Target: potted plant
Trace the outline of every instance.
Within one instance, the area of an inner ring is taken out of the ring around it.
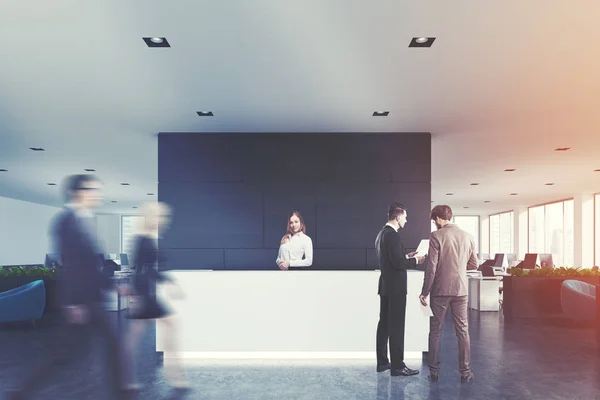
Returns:
[[[43,280],[46,288],[46,310],[56,310],[57,304],[58,278],[61,272],[61,268],[51,268],[36,266],[20,266],[0,267],[0,292],[2,292],[16,288],[37,280]]]
[[[505,319],[509,321],[513,318],[563,318],[561,302],[561,288],[563,280],[574,279],[595,285],[600,284],[600,272],[598,267],[587,269],[568,267],[551,268],[545,267],[528,270],[517,268],[510,269],[510,276],[504,278],[503,301],[503,311]]]

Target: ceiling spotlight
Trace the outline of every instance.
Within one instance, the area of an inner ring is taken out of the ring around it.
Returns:
[[[136,209],[139,207],[135,206],[131,208]]]
[[[30,150],[35,151],[45,151],[45,149],[41,148],[31,147]]]
[[[389,111],[377,111],[373,112],[372,116],[387,116],[389,115]]]
[[[94,172],[97,170],[93,169],[85,169],[85,171],[90,172]]]
[[[148,196],[150,196],[154,195],[154,193],[147,193]]]
[[[503,171],[508,172],[513,172],[517,169],[511,169],[513,168],[509,169],[506,169]]]
[[[466,209],[470,208],[467,206],[462,207],[465,209]]]
[[[110,202],[112,203],[116,203],[118,202],[114,200],[112,201]]]
[[[146,43],[148,47],[170,47],[170,45],[165,37],[143,37],[144,42]]]
[[[209,116],[214,116],[214,113],[211,111],[197,111],[198,116],[204,117]]]
[[[436,38],[434,37],[414,37],[411,41],[409,45],[409,47],[431,47]]]
[[[5,169],[0,169],[0,172],[6,172],[9,170]]]
[[[127,183],[121,183],[122,186],[128,186],[131,184]]]
[[[56,186],[56,183],[47,183],[48,186]]]
[[[553,183],[547,183],[544,185],[548,186],[552,186],[555,184]]]
[[[446,195],[450,196],[454,194],[452,193],[446,193]]]
[[[484,201],[484,203],[491,203],[489,202],[491,201],[488,200]]]
[[[560,148],[556,148],[555,151],[567,151],[571,149],[567,147],[562,147]]]
[[[480,184],[478,183],[472,183],[469,185],[473,186],[477,186]]]
[[[518,195],[518,193],[512,193],[509,195],[514,196]]]

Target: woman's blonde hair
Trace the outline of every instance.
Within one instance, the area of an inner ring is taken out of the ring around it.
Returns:
[[[159,233],[159,217],[171,216],[171,209],[165,202],[148,202],[143,205],[141,209],[141,215],[143,220],[138,227],[138,233],[142,235],[149,235],[157,237]]]

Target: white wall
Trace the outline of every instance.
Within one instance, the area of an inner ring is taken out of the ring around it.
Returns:
[[[118,254],[122,251],[120,250],[121,244],[121,216],[112,214],[97,214],[96,219],[97,235],[98,241],[103,250],[103,252],[107,254],[111,253]]]
[[[45,260],[45,254],[51,252],[51,238],[49,234],[50,224],[53,218],[62,209],[55,207],[48,206],[2,197],[0,197],[0,265],[12,265],[43,264]]]

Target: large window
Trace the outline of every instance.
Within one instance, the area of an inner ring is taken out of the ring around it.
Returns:
[[[501,213],[500,214],[490,215],[489,219],[490,223],[490,255],[492,258],[495,254],[500,253],[510,254],[514,252],[514,212],[512,211]]]
[[[121,227],[122,231],[121,238],[121,252],[128,254],[131,264],[131,257],[133,257],[133,252],[134,240],[137,233],[143,222],[144,217],[131,215],[127,216],[122,216]]]
[[[595,215],[595,265],[598,266],[600,265],[600,193],[594,196],[595,210],[594,217]]]
[[[460,228],[473,236],[475,244],[475,253],[479,253],[480,231],[479,232],[480,221],[479,216],[454,216],[452,222],[456,224]]]
[[[557,266],[573,266],[574,260],[574,205],[573,200],[568,200],[537,206],[529,208],[529,253],[548,253],[552,254],[554,264]]]

